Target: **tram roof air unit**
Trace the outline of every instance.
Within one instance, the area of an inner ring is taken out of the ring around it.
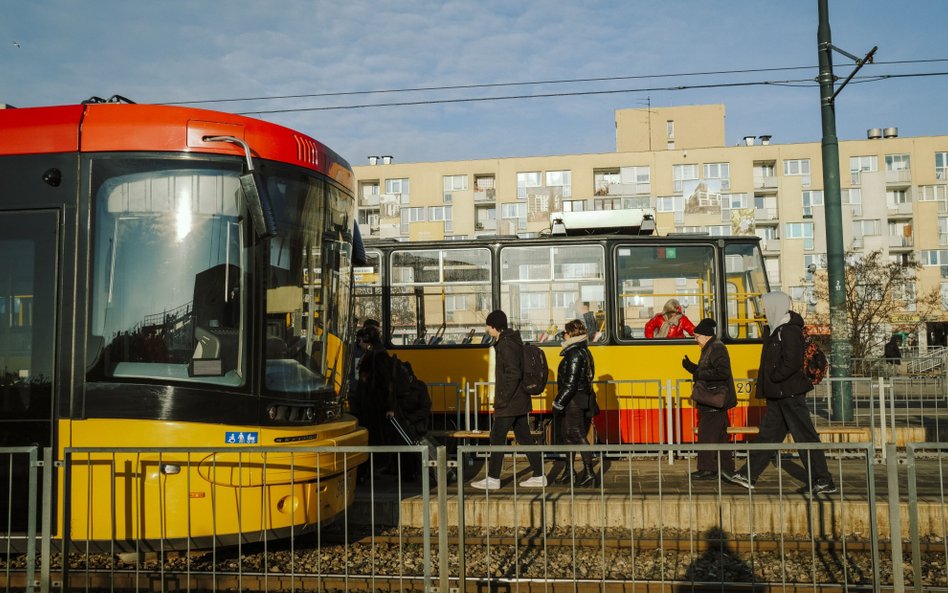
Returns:
[[[631,209],[592,211],[566,212],[556,212],[551,214],[551,232],[555,235],[566,235],[571,236],[580,235],[615,234],[650,235],[655,231],[654,211],[650,209],[635,208]]]

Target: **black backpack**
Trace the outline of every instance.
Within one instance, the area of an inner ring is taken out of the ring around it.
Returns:
[[[402,360],[393,354],[390,358],[391,369],[390,378],[398,409],[410,422],[424,425],[431,411],[432,403],[426,383],[414,374],[411,364],[407,361]]]
[[[546,359],[545,353],[537,345],[528,343],[523,345],[522,383],[524,390],[530,395],[538,395],[544,392],[546,388],[549,374],[549,370]]]

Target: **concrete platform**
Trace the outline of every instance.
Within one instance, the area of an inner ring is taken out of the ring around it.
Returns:
[[[889,539],[890,529],[886,465],[868,465],[862,460],[828,459],[830,468],[840,488],[838,493],[811,497],[804,485],[807,475],[798,459],[782,458],[780,470],[769,466],[752,492],[725,481],[691,481],[688,474],[695,469],[694,460],[678,459],[670,466],[666,458],[606,458],[603,484],[598,488],[572,489],[568,486],[552,485],[542,490],[515,487],[509,454],[499,490],[486,492],[465,485],[462,492],[456,483],[446,485],[447,527],[458,527],[460,502],[463,497],[465,527],[472,528],[499,526],[537,529],[572,526],[597,529],[624,529],[636,534],[641,530],[674,529],[699,533],[717,526],[731,534],[784,534],[788,536],[838,539],[844,537],[869,538],[872,520],[867,475],[872,470],[875,493],[875,518],[879,537]],[[422,528],[426,513],[433,529],[439,526],[438,488],[434,486],[427,497],[422,496],[420,482],[402,483],[399,494],[396,476],[376,480],[374,497],[364,486],[359,489],[349,520],[368,522],[373,507],[376,525]],[[948,511],[942,504],[942,486],[937,460],[918,460],[918,527],[922,537],[947,537]],[[899,465],[901,536],[907,539],[909,531],[908,488],[905,467]],[[483,471],[477,466],[464,468],[465,483],[483,477]],[[531,476],[525,459],[517,460],[518,482]],[[547,475],[556,470],[553,463],[546,463]]]

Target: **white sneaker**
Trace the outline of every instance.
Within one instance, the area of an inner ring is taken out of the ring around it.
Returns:
[[[487,478],[470,483],[470,487],[471,486],[478,489],[487,490],[497,490],[501,488],[501,483],[499,479],[490,477],[485,477]]]
[[[542,488],[548,485],[547,477],[544,474],[539,476],[535,476],[524,481],[520,482],[520,486],[526,488]]]

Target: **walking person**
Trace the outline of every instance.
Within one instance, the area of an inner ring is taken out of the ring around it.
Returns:
[[[695,401],[692,402],[698,412],[698,443],[728,443],[727,429],[729,425],[728,410],[736,406],[737,399],[728,350],[724,344],[715,337],[716,322],[712,319],[706,318],[700,321],[694,330],[696,341],[702,349],[697,363],[691,361],[687,355],[682,360],[682,367],[691,374],[695,383],[699,382],[711,389],[725,390],[721,408]],[[719,474],[726,479],[733,475],[735,466],[732,451],[725,451],[702,450],[697,453],[697,470],[691,473],[692,480],[706,480],[717,479]]]
[[[506,314],[501,310],[494,310],[486,317],[486,331],[494,340],[494,347],[496,353],[494,397],[494,415],[489,442],[491,446],[506,445],[508,431],[513,430],[518,445],[535,445],[529,426],[529,414],[532,410],[532,399],[522,386],[523,374],[523,343],[519,333],[509,328]],[[499,452],[492,452],[489,458],[487,476],[483,479],[470,483],[474,488],[494,490],[501,488],[500,476],[504,454]],[[547,485],[540,453],[531,451],[527,456],[534,476],[520,483],[521,488],[541,488]]]
[[[770,333],[763,346],[757,381],[758,397],[766,398],[766,408],[756,443],[782,443],[789,432],[795,443],[816,443],[821,442],[805,402],[806,394],[814,388],[803,371],[804,345],[803,318],[791,309],[791,299],[786,293],[775,291],[765,294],[761,299]],[[837,492],[822,450],[800,451],[801,460],[808,466],[812,481],[810,491],[814,494]],[[773,452],[768,450],[755,450],[750,452],[747,464],[732,477],[732,483],[751,489],[768,464]]]
[[[589,431],[592,420],[599,411],[592,383],[595,373],[594,361],[588,348],[588,338],[587,329],[583,321],[576,319],[565,324],[565,339],[560,354],[562,358],[557,371],[557,394],[553,402],[554,415],[561,416],[560,422],[563,428],[563,442],[579,446],[589,444],[586,437]],[[582,451],[583,472],[579,474],[575,472],[573,465],[574,454],[568,454],[563,474],[557,481],[564,484],[572,483],[578,487],[593,487],[598,485],[598,478],[593,469],[593,456],[591,451]]]

